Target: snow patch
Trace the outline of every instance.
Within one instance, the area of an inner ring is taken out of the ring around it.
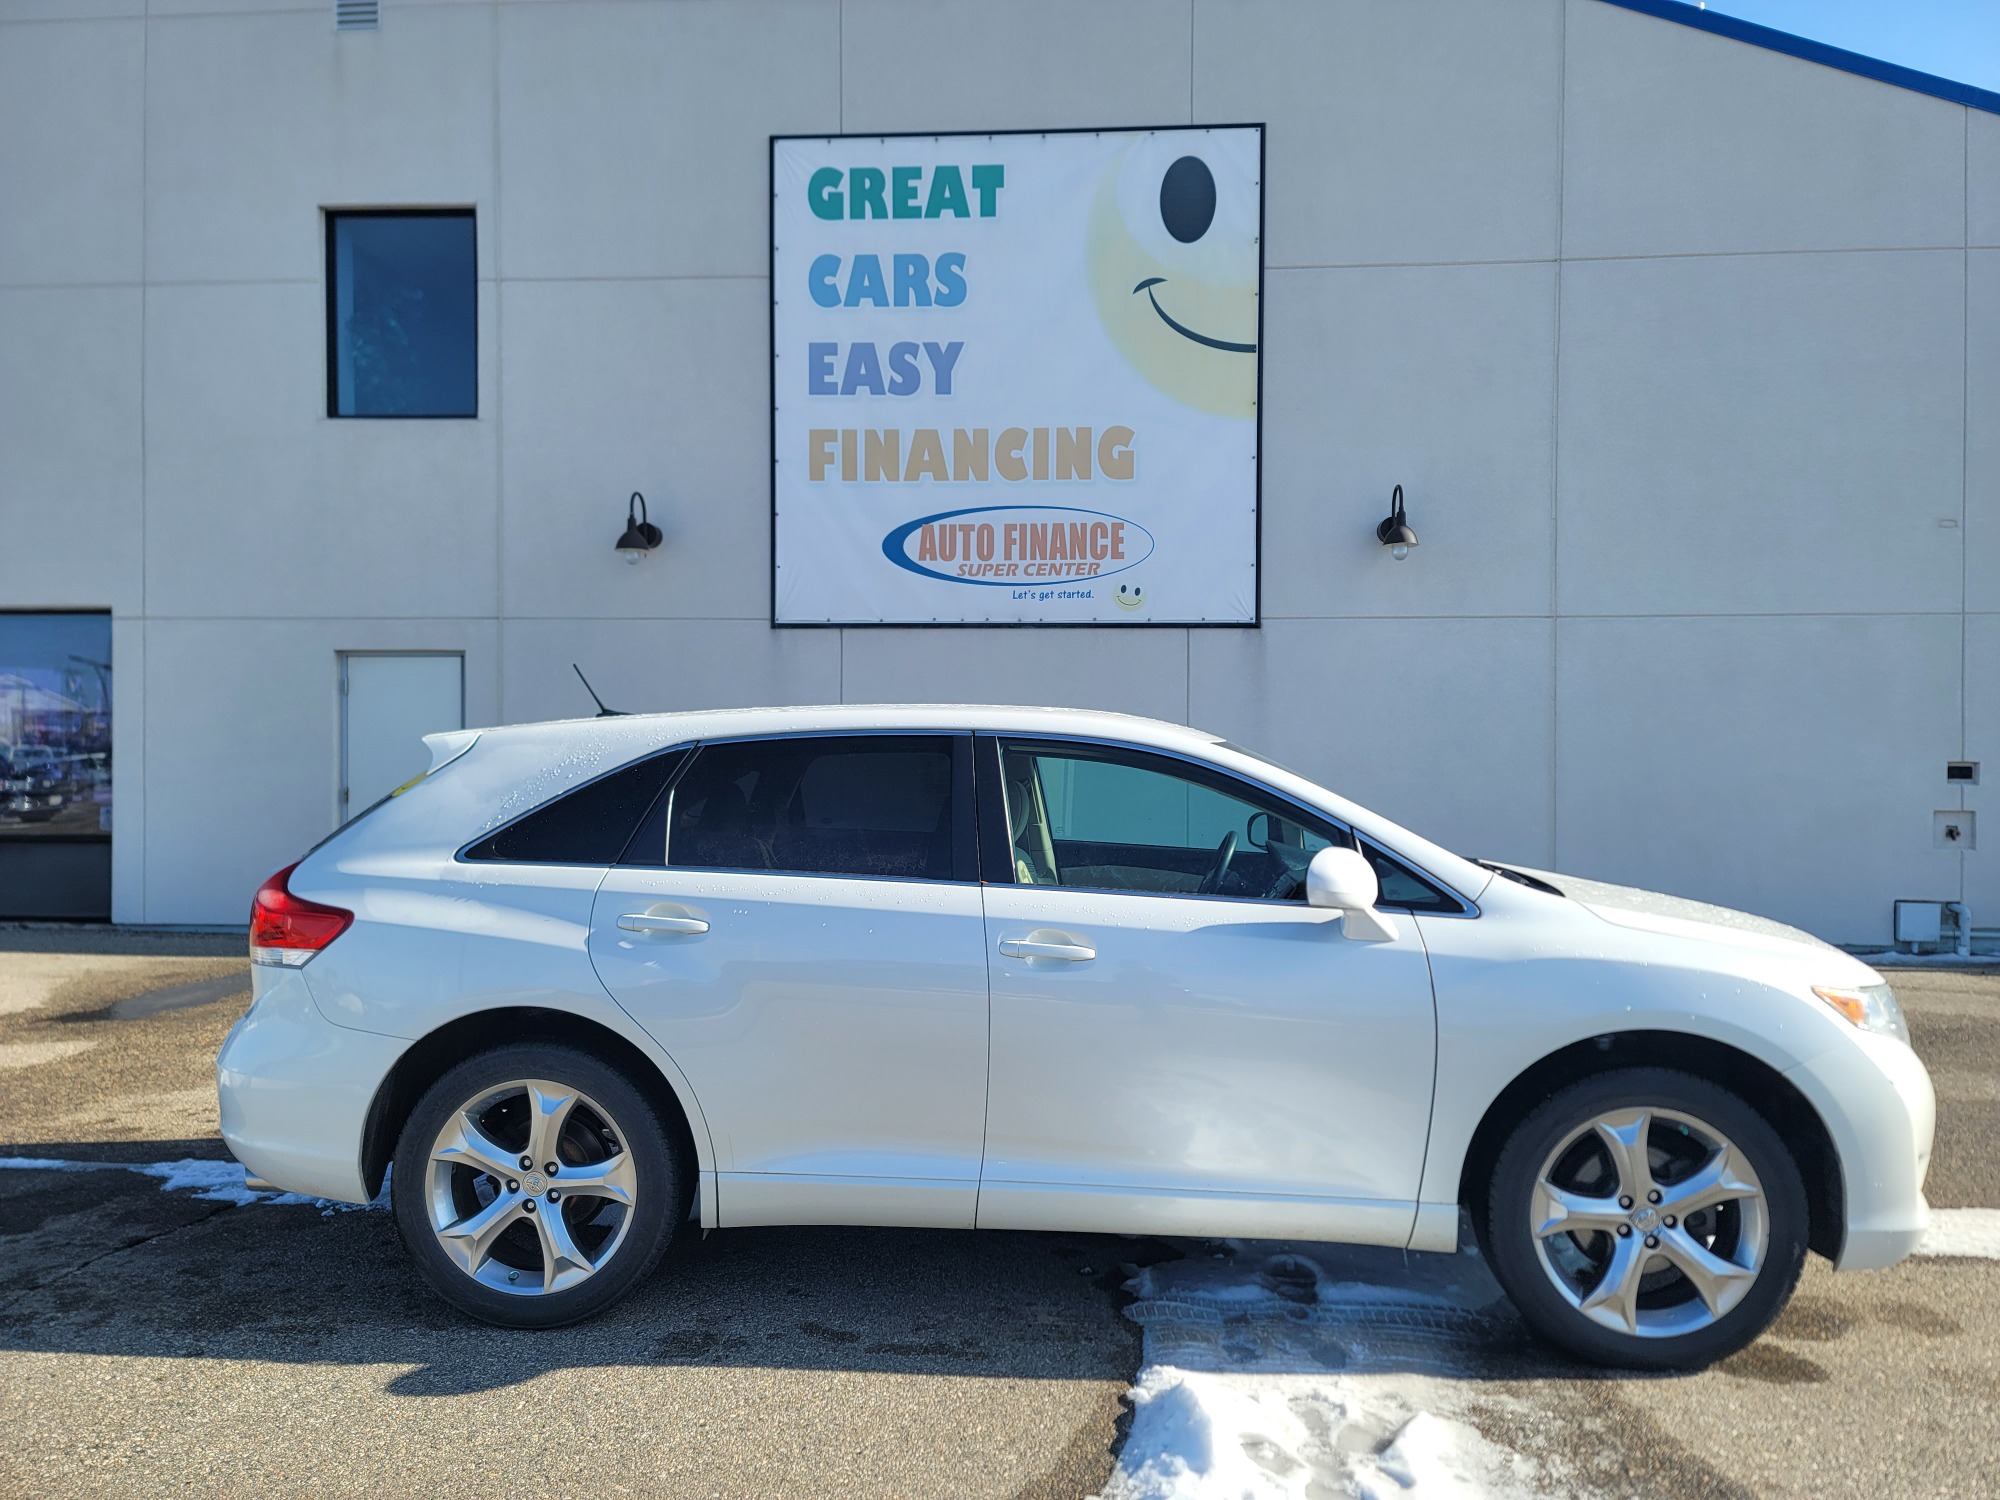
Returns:
[[[1133,1391],[1134,1419],[1116,1472],[1100,1500],[1305,1500],[1309,1497],[1348,1496],[1371,1500],[1527,1500],[1545,1493],[1538,1465],[1489,1441],[1468,1424],[1423,1408],[1394,1377],[1277,1376],[1188,1371],[1151,1364]],[[1443,1393],[1427,1393],[1423,1398],[1436,1403]]]
[[[1145,1364],[1132,1394],[1133,1424],[1102,1500],[1248,1500],[1252,1497],[1356,1497],[1360,1500],[1524,1500],[1560,1489],[1560,1476],[1483,1436],[1470,1417],[1475,1402],[1490,1408],[1504,1401],[1471,1378],[1521,1357],[1526,1333],[1476,1254],[1426,1255],[1331,1245],[1281,1247],[1230,1241],[1219,1255],[1166,1262],[1136,1272],[1126,1287],[1137,1299],[1126,1314],[1144,1328]]]
[[[245,1168],[233,1160],[187,1159],[161,1163],[128,1163],[77,1161],[42,1158],[0,1158],[0,1169],[70,1171],[125,1170],[160,1179],[162,1191],[191,1191],[195,1197],[238,1205],[307,1206],[317,1207],[323,1215],[388,1207],[388,1183],[370,1203],[356,1204],[279,1191],[250,1189]]]
[[[2000,1209],[1980,1208],[1932,1209],[1929,1227],[1915,1254],[1926,1256],[2000,1259]]]

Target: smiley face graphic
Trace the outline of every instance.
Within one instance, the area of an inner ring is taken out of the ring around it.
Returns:
[[[1143,588],[1136,584],[1119,584],[1113,601],[1122,608],[1135,611],[1143,607],[1145,600]]]
[[[1247,130],[1161,132],[1139,138],[1108,170],[1092,206],[1088,246],[1091,286],[1101,323],[1121,354],[1148,383],[1185,405],[1222,416],[1250,418],[1255,414],[1259,276],[1259,164],[1256,135]]]

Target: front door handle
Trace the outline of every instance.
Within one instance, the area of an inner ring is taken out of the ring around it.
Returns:
[[[620,916],[617,925],[624,930],[637,933],[701,934],[710,931],[710,924],[704,919],[687,916],[656,915],[649,913],[632,913]]]
[[[1037,938],[1001,940],[999,950],[1003,955],[1026,959],[1043,958],[1077,962],[1094,960],[1097,955],[1096,949],[1088,944],[1074,941],[1055,941]]]

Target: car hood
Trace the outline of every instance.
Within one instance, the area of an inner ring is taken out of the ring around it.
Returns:
[[[1672,895],[1508,864],[1503,867],[1548,885],[1606,922],[1631,929],[1823,960],[1835,955],[1846,964],[1866,968],[1849,954],[1806,931],[1764,917]]]

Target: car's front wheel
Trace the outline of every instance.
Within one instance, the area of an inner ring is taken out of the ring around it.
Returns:
[[[587,1052],[560,1045],[511,1044],[480,1054],[450,1069],[425,1092],[405,1124],[394,1158],[392,1201],[399,1233],[425,1278],[445,1300],[483,1321],[514,1327],[556,1327],[593,1315],[624,1295],[659,1262],[679,1218],[684,1167],[671,1136],[647,1098],[624,1074]]]
[[[1559,1091],[1520,1122],[1498,1155],[1482,1240],[1498,1280],[1538,1333],[1583,1358],[1605,1365],[1652,1369],[1697,1368],[1732,1354],[1756,1338],[1778,1314],[1797,1283],[1808,1244],[1808,1205],[1799,1168],[1765,1117],[1735,1094],[1690,1074],[1664,1069],[1624,1069],[1592,1076]]]

